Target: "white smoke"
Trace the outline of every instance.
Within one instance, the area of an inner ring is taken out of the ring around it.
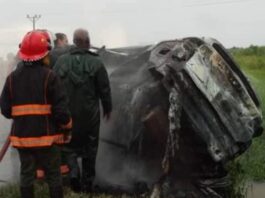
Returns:
[[[108,48],[112,48],[125,46],[129,44],[128,43],[127,34],[125,30],[121,25],[117,24],[111,24],[106,27],[105,27],[101,30],[100,31],[99,35],[100,39],[99,40],[101,41],[102,45],[104,45]]]
[[[0,185],[5,184],[5,182],[18,181],[19,172],[19,165],[17,153],[14,149],[10,147],[4,157],[0,164]],[[12,53],[7,53],[7,56],[4,58],[0,57],[0,92],[1,94],[7,75],[14,69],[16,62],[15,55]],[[0,124],[1,128],[0,133],[0,150],[8,137],[8,136],[10,132],[11,122],[12,121],[5,118],[0,114]]]

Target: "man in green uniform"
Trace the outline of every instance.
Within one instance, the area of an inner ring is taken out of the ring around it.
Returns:
[[[70,111],[71,111],[74,124],[73,126],[72,139],[68,147],[75,152],[68,155],[69,159],[69,163],[71,171],[70,176],[73,190],[77,191],[81,190],[79,185],[80,179],[79,177],[80,173],[77,161],[77,157],[82,157],[82,175],[81,179],[82,183],[82,190],[89,193],[92,189],[93,182],[95,175],[95,164],[98,145],[100,118],[100,113],[99,102],[100,100],[103,108],[103,115],[107,121],[110,117],[112,107],[110,86],[107,72],[103,64],[96,54],[89,51],[90,45],[90,38],[87,30],[81,29],[77,29],[74,33],[73,41],[76,46],[68,53],[60,57],[57,61],[54,67],[54,71],[61,77],[66,88],[70,104]]]

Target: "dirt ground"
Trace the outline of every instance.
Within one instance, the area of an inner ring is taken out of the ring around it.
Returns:
[[[247,193],[247,198],[264,198],[265,196],[265,183],[263,182],[257,183],[259,182],[255,182],[250,184],[249,183],[249,187]]]

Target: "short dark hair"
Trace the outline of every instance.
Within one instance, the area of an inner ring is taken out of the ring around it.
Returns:
[[[56,38],[55,43],[55,45],[58,45],[58,40],[62,40],[67,37],[66,34],[62,33],[55,33]]]

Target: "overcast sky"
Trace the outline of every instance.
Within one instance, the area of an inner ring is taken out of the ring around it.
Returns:
[[[41,1],[37,0],[0,0],[0,11],[1,15],[0,20],[1,27],[0,36],[0,56],[4,56],[7,52],[12,52],[16,53],[19,44],[24,34],[28,31],[32,29],[32,22],[25,17],[28,13],[31,17],[35,14],[41,14],[41,18],[36,23],[37,28],[47,29],[53,32],[66,32],[71,42],[74,29],[81,27],[88,29],[90,33],[92,44],[96,46],[106,45],[108,47],[115,47],[131,45],[148,44],[158,42],[162,40],[181,38],[189,36],[208,37],[214,37],[227,47],[238,46],[261,45],[265,45],[265,0],[96,0],[45,0]]]

